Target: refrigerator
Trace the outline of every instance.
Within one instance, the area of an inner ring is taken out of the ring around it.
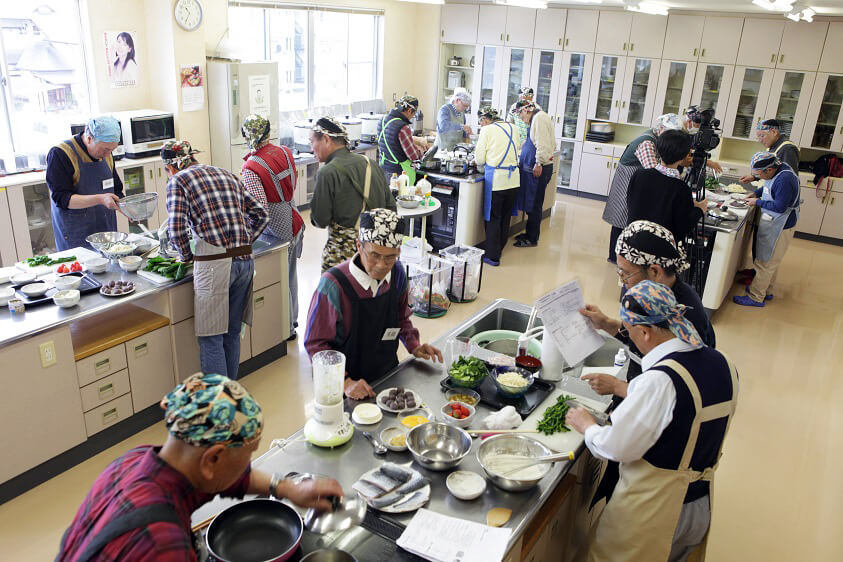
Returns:
[[[279,105],[278,62],[251,62],[207,61],[207,77],[212,165],[228,169],[239,176],[244,157],[248,152],[248,147],[241,133],[241,126],[246,116],[255,112],[270,120],[270,141],[278,145],[279,133]]]

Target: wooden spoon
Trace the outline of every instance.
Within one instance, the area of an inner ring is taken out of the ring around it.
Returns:
[[[499,507],[490,509],[487,513],[487,525],[495,527],[501,527],[507,523],[512,514],[512,510],[507,508],[501,508]]]

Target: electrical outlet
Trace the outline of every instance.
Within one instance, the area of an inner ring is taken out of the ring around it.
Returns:
[[[41,360],[42,367],[45,368],[55,364],[57,362],[54,341],[50,340],[50,341],[43,343],[39,345]]]

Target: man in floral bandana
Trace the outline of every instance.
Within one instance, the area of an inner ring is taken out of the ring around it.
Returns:
[[[196,560],[191,532],[191,514],[218,494],[224,497],[242,498],[246,494],[271,495],[289,499],[298,505],[323,510],[331,509],[328,498],[344,494],[337,481],[321,479],[296,483],[250,467],[250,460],[260,441],[263,424],[262,409],[243,386],[222,375],[196,373],[162,399],[161,406],[166,412],[165,421],[170,433],[163,447],[143,446],[131,450],[112,463],[97,479],[63,538],[57,560],[185,561]]]

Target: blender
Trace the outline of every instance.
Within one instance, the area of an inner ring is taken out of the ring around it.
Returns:
[[[314,390],[313,417],[305,423],[304,432],[306,439],[316,446],[332,448],[343,444],[350,440],[353,434],[354,428],[349,419],[349,414],[344,411],[344,383],[346,358],[340,351],[326,350],[315,354],[312,359]]]

